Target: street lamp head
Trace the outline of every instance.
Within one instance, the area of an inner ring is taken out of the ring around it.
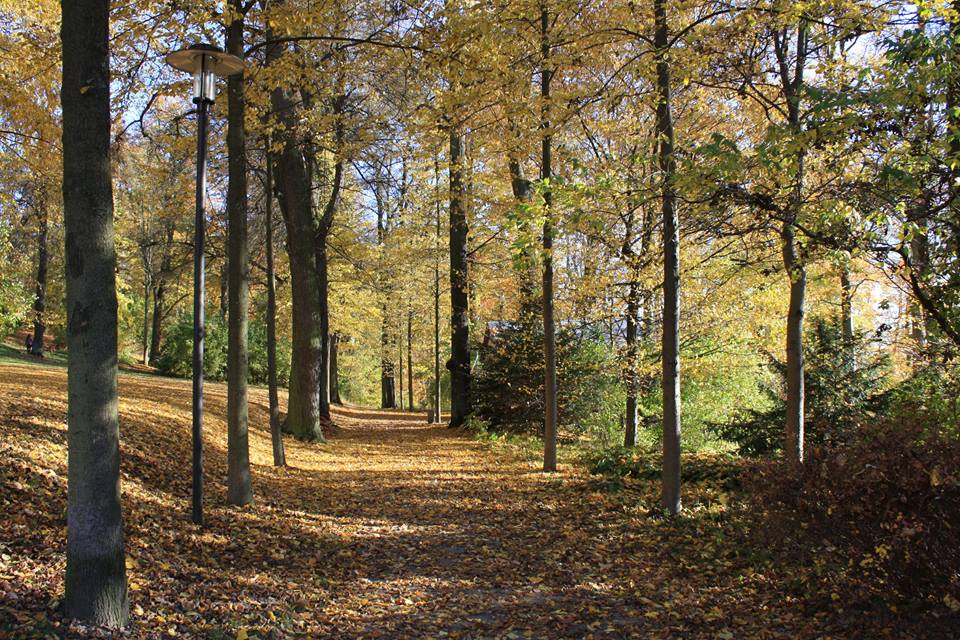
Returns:
[[[241,72],[244,68],[244,63],[240,58],[226,53],[214,46],[207,44],[195,44],[186,49],[175,51],[167,55],[165,59],[168,65],[176,69],[193,74],[193,99],[195,103],[205,102],[213,103],[215,95],[215,76],[229,76]]]

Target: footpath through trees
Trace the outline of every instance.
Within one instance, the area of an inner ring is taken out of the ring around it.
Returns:
[[[287,440],[287,468],[273,467],[266,389],[250,388],[250,440],[256,499],[247,509],[226,506],[226,387],[211,384],[207,398],[207,522],[199,529],[189,519],[190,382],[143,375],[120,376],[122,486],[132,621],[128,637],[347,637],[780,638],[869,636],[898,617],[891,613],[865,618],[843,610],[843,602],[811,601],[796,573],[765,558],[762,549],[745,548],[726,509],[726,495],[716,487],[690,481],[684,514],[672,520],[650,515],[661,491],[657,480],[636,480],[617,492],[561,459],[562,474],[543,474],[539,449],[496,450],[458,431],[425,423],[425,415],[349,408],[336,411],[339,428],[325,446]],[[62,597],[66,480],[66,369],[60,365],[0,363],[0,633],[63,634],[58,598]],[[78,636],[96,632],[74,628]]]

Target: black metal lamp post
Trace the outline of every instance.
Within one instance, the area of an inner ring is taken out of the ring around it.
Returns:
[[[202,418],[203,403],[204,311],[205,286],[204,275],[204,237],[205,233],[204,202],[206,187],[207,125],[209,107],[214,104],[216,76],[228,76],[241,72],[245,66],[242,60],[209,44],[195,44],[188,48],[170,53],[166,57],[166,63],[174,68],[193,74],[193,102],[197,105],[198,127],[195,232],[194,241],[194,327],[192,377],[192,434],[193,458],[192,522],[202,525],[203,471]]]

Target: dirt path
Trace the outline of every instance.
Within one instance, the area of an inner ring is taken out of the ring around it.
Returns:
[[[555,477],[539,473],[536,462],[497,452],[459,433],[426,425],[422,415],[344,409],[335,415],[341,430],[324,446],[287,441],[289,469],[272,468],[264,390],[253,391],[251,414],[256,503],[245,509],[225,507],[225,387],[210,384],[207,402],[207,525],[201,530],[188,522],[190,397],[188,381],[140,376],[121,376],[124,503],[133,624],[127,633],[133,637],[320,637],[609,638],[648,637],[757,638],[819,636],[819,621],[785,600],[771,578],[755,572],[723,538],[722,512],[705,497],[679,523],[667,524],[646,515],[656,498],[656,486],[641,486],[616,495],[598,489],[594,480],[568,467]],[[0,375],[0,633],[63,632],[55,608],[62,589],[65,494],[65,369],[2,363]]]

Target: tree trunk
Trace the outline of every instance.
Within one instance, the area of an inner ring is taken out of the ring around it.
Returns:
[[[44,336],[46,327],[44,318],[48,267],[48,212],[46,187],[41,185],[35,189],[35,208],[38,219],[37,248],[37,273],[34,306],[34,332],[31,353],[39,356],[43,355]]]
[[[434,344],[434,387],[431,400],[433,404],[433,423],[438,424],[442,423],[441,357],[440,322],[440,285],[441,281],[440,270],[440,252],[442,232],[441,203],[439,189],[440,179],[439,158],[435,155],[435,207],[436,205],[434,248]]]
[[[165,312],[164,307],[164,301],[166,286],[166,281],[172,270],[172,255],[175,226],[172,222],[167,222],[166,237],[159,272],[155,281],[153,294],[154,298],[152,323],[149,354],[150,352],[149,364],[154,367],[158,366],[162,336],[162,323]]]
[[[401,325],[398,342],[398,367],[399,402],[399,406],[402,411],[404,407],[404,340],[402,327]]]
[[[853,316],[852,311],[853,289],[850,278],[849,267],[844,267],[841,272],[840,276],[841,292],[841,310],[842,336],[844,341],[848,344],[852,343],[853,339]]]
[[[339,333],[333,333],[330,337],[329,376],[330,394],[330,402],[333,404],[342,405],[342,402],[339,391],[338,362],[338,353],[340,338]]]
[[[248,413],[248,317],[249,295],[249,261],[247,239],[247,183],[244,77],[242,72],[228,78],[228,125],[227,140],[229,180],[227,194],[228,240],[228,364],[227,405],[228,431],[228,480],[227,503],[234,505],[245,505],[253,500],[249,456]],[[244,23],[242,3],[238,0],[231,0],[237,16],[227,28],[227,52],[243,58]]]
[[[803,328],[806,276],[806,271],[798,256],[796,242],[792,224],[785,222],[781,234],[783,260],[785,268],[790,279],[789,304],[786,333],[787,381],[787,392],[785,438],[785,454],[788,460],[802,463],[804,455],[804,375]]]
[[[658,165],[661,175],[661,197],[663,224],[663,248],[664,254],[662,362],[663,426],[663,456],[662,507],[673,516],[681,510],[681,491],[680,447],[681,441],[680,397],[679,310],[680,282],[679,249],[679,227],[674,183],[676,168],[674,156],[675,139],[672,119],[671,88],[669,61],[669,32],[666,13],[666,0],[654,0],[655,20],[655,44],[657,55],[657,103],[656,136],[659,142]]]
[[[408,409],[413,411],[414,405],[414,397],[412,363],[412,341],[413,337],[412,326],[413,311],[408,309],[407,322],[407,373]]]
[[[550,67],[549,14],[545,3],[541,8],[541,52],[542,56],[541,85],[542,110],[541,114],[542,146],[542,158],[541,177],[544,184],[544,198],[542,299],[545,374],[544,387],[545,408],[544,431],[544,472],[554,472],[557,467],[557,429],[558,423],[556,349],[553,290],[553,233],[552,186],[550,182],[552,175],[552,139],[550,117],[551,84],[553,71]]]
[[[276,281],[274,267],[273,213],[273,174],[270,150],[270,139],[268,136],[266,146],[265,218],[267,289],[267,339],[268,385],[270,427],[274,466],[285,466],[285,452],[282,437],[278,393],[276,339]]]
[[[805,153],[802,147],[797,154],[793,189],[781,232],[782,253],[785,270],[790,281],[789,304],[786,332],[786,352],[787,386],[785,436],[784,441],[786,459],[800,464],[804,457],[804,406],[805,400],[804,377],[803,329],[806,280],[805,265],[799,254],[795,233],[795,224],[801,213],[803,192]],[[801,133],[801,103],[807,44],[807,27],[802,18],[797,30],[795,59],[792,77],[789,72],[790,65],[784,36],[775,37],[775,51],[780,68],[781,90],[787,102],[788,116],[788,125],[795,136],[799,137]]]
[[[638,333],[637,320],[639,305],[639,285],[635,277],[628,285],[626,319],[625,317],[627,370],[627,391],[624,427],[625,427],[624,446],[629,448],[636,446],[637,424],[638,386],[638,346],[637,341]]]
[[[150,295],[153,288],[152,283],[152,278],[148,273],[144,279],[143,304],[142,340],[141,345],[142,352],[141,363],[144,365],[148,365],[150,358],[150,317],[149,313],[150,307]]]
[[[61,36],[63,59],[61,102],[62,106],[63,194],[65,239],[68,363],[68,490],[66,564],[64,608],[66,616],[98,625],[122,627],[129,617],[120,492],[120,467],[117,392],[117,307],[110,148],[111,136],[109,20],[109,0],[62,0]]]
[[[451,411],[450,428],[462,427],[471,409],[470,387],[471,383],[471,369],[469,339],[469,309],[468,296],[469,284],[468,261],[468,238],[469,226],[465,200],[466,196],[463,175],[464,154],[462,132],[458,126],[450,126],[449,179],[450,184],[449,231],[451,304],[451,358],[449,364],[451,375]]]
[[[298,111],[293,100],[279,87],[271,93],[272,109],[283,126],[279,133],[282,143],[282,150],[275,160],[277,194],[287,231],[287,252],[289,257],[292,306],[292,351],[287,420],[284,429],[299,438],[311,441],[325,441],[322,431],[319,393],[321,369],[322,345],[319,288],[316,269],[316,226],[313,219],[313,208],[305,159],[297,139]],[[281,45],[272,45],[266,53],[270,63],[279,56]]]

